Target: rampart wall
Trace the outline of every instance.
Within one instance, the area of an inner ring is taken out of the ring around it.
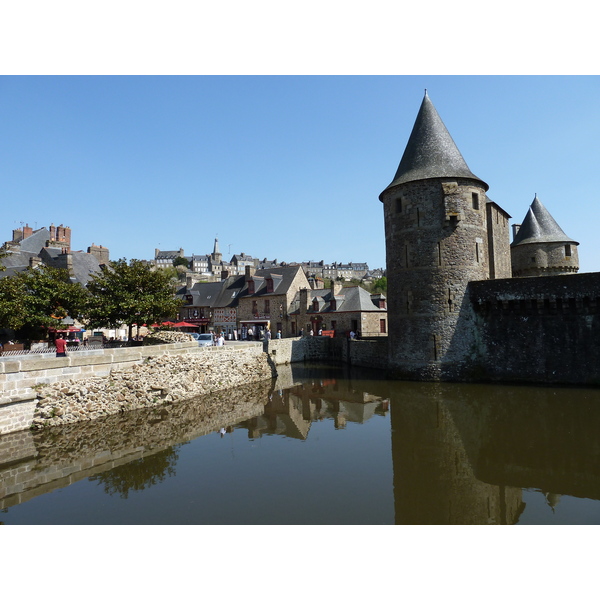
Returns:
[[[481,380],[511,382],[592,385],[600,385],[600,273],[470,282],[468,291],[475,314],[474,325],[477,333],[476,352],[479,367],[473,378]]]
[[[312,337],[306,336],[301,338],[273,339],[265,343],[265,350],[268,354],[271,361],[276,365],[304,362],[322,361],[329,362],[344,362],[357,366],[383,369],[387,368],[388,356],[388,337],[356,341],[344,337],[334,338],[316,336]]]

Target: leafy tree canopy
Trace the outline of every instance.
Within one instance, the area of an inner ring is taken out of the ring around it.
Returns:
[[[115,327],[125,322],[129,327],[129,336],[131,337],[133,324],[151,324],[176,317],[182,301],[174,297],[174,290],[170,275],[159,269],[154,270],[144,262],[134,259],[128,263],[125,258],[110,262],[109,266],[100,273],[93,275],[88,286],[90,297],[85,313],[86,320],[92,328]]]
[[[71,281],[67,270],[43,265],[0,279],[0,326],[20,331],[20,337],[32,338],[40,336],[43,329],[51,327],[60,327],[60,321],[67,316],[78,318],[86,302],[87,293],[81,284]]]
[[[174,267],[181,266],[188,267],[188,261],[185,257],[179,256],[173,260],[173,265]]]
[[[384,276],[374,281],[371,288],[373,293],[386,293],[387,291],[387,277]]]

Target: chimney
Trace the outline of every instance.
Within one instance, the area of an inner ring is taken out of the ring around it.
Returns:
[[[302,315],[306,314],[306,313],[308,306],[308,289],[306,288],[301,288],[299,291],[299,306],[300,314]]]
[[[332,281],[332,285],[331,287],[333,296],[340,295],[343,286],[342,282],[336,281]]]
[[[256,268],[252,266],[248,265],[246,265],[245,268],[245,276],[246,280],[247,280],[252,277],[255,273],[256,272]]]

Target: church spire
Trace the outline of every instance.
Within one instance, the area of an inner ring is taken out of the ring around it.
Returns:
[[[386,189],[405,183],[418,180],[445,177],[461,177],[475,180],[483,184],[486,191],[489,186],[473,174],[470,170],[425,90],[425,94],[408,142],[396,173],[392,182]]]

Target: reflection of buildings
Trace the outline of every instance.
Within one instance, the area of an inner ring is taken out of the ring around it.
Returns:
[[[265,434],[280,435],[300,439],[307,439],[312,422],[332,419],[336,429],[344,428],[348,422],[364,423],[377,414],[384,414],[388,409],[388,400],[364,391],[353,389],[350,381],[324,378],[298,384],[292,387],[274,390],[263,414],[238,425],[247,429],[249,438],[257,438]]]

